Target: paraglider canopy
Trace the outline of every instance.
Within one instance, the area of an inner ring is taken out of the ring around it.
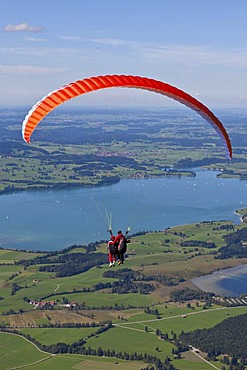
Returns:
[[[229,137],[221,121],[202,103],[187,93],[173,86],[164,82],[144,77],[127,75],[107,75],[105,76],[100,76],[79,80],[68,84],[50,93],[40,101],[34,105],[25,118],[22,125],[22,131],[23,139],[29,143],[32,134],[39,122],[50,112],[58,106],[71,99],[92,91],[108,88],[117,87],[122,87],[142,89],[152,91],[161,94],[178,101],[195,111],[211,124],[223,139],[226,149],[227,156],[230,160],[232,157],[232,149]]]

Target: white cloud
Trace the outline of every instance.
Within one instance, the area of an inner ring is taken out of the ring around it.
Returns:
[[[27,37],[25,39],[26,41],[37,42],[43,42],[47,41],[47,39],[41,38]]]
[[[46,58],[55,57],[55,64],[59,58],[69,58],[70,63],[72,58],[82,58],[87,60],[89,58],[95,57],[95,53],[98,51],[92,50],[88,51],[88,49],[84,48],[77,48],[63,47],[65,48],[55,47],[45,48],[40,46],[35,48],[31,47],[19,48],[20,47],[13,48],[15,47],[9,48],[0,48],[0,54],[7,56],[15,55],[16,59],[17,58],[24,56],[37,59],[37,57],[42,58]]]
[[[141,46],[139,50],[146,59],[155,60],[167,60],[184,64],[189,64],[187,63],[195,64],[199,63],[203,65],[213,65],[233,67],[240,67],[247,68],[247,49],[242,50],[234,49],[229,50],[225,49],[213,49],[206,47],[189,46],[169,45],[148,45],[146,46]]]
[[[0,73],[5,74],[51,74],[63,72],[64,70],[60,68],[42,67],[33,66],[23,65],[14,66],[4,65],[0,65]]]
[[[196,64],[198,63],[206,65],[213,65],[246,68],[247,66],[247,48],[237,49],[233,48],[227,49],[218,48],[216,49],[205,46],[185,45],[177,45],[157,43],[139,42],[128,40],[109,38],[95,38],[93,39],[84,39],[85,42],[113,47],[128,48],[137,57],[142,59],[147,62],[168,63],[185,64]]]
[[[101,44],[112,46],[121,46],[126,45],[132,47],[141,46],[141,43],[133,41],[123,40],[124,39],[108,38],[100,38],[96,39],[86,39],[84,40],[89,42]]]
[[[134,40],[128,40],[113,38],[100,38],[84,39],[78,36],[60,36],[60,40],[68,41],[63,47],[41,48],[32,49],[26,48],[18,48],[0,49],[0,54],[16,54],[35,57],[45,57],[70,58],[77,58],[81,60],[98,60],[98,62],[113,59],[115,64],[118,59],[123,59],[123,53],[126,65],[130,60],[133,66],[135,59],[138,64],[142,60],[142,65],[156,64],[162,66],[166,65],[191,66],[212,66],[232,68],[247,68],[247,48],[233,48],[229,49],[217,48],[212,48],[204,46],[188,45],[177,45],[157,43],[142,42],[138,42]],[[41,38],[37,39],[30,37],[26,41],[41,42],[47,41]],[[75,47],[75,44],[70,44],[69,42],[82,42],[81,47]]]
[[[8,24],[10,25],[5,26],[3,30],[6,32],[40,32],[43,30],[43,27],[37,27],[31,26],[27,23],[19,23],[21,24],[14,25]]]
[[[66,35],[68,36],[60,36],[59,39],[67,41],[77,41],[75,42],[80,41],[82,40],[81,37],[77,36],[72,36]]]

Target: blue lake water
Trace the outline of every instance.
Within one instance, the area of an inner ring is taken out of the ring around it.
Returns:
[[[74,244],[86,244],[92,241],[108,239],[107,229],[111,211],[112,215],[112,226],[115,233],[119,228],[124,230],[131,225],[131,233],[146,230],[161,230],[172,226],[208,220],[216,220],[227,219],[239,223],[239,217],[233,212],[237,209],[247,205],[247,182],[236,179],[221,179],[216,177],[216,171],[197,171],[197,176],[193,178],[184,177],[180,178],[165,178],[141,180],[125,180],[110,186],[87,189],[83,188],[74,190],[22,192],[0,196],[0,246],[7,248],[15,248],[31,250],[58,250]]]
[[[235,274],[235,275],[222,278],[217,284],[219,287],[219,289],[223,291],[225,296],[226,295],[238,297],[242,294],[247,294],[247,274],[239,274],[237,270]]]
[[[212,274],[197,278],[193,280],[193,283],[202,289],[206,291],[213,292],[216,294],[223,296],[231,296],[238,297],[242,294],[247,294],[247,265],[241,265],[241,266],[219,271],[217,271]]]

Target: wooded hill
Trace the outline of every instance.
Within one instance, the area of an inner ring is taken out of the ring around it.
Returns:
[[[247,364],[247,349],[246,345],[247,341],[247,332],[245,329],[247,326],[247,314],[243,314],[236,317],[229,318],[218,324],[212,328],[208,329],[199,329],[189,333],[185,333],[181,334],[179,339],[185,344],[198,348],[202,351],[210,354],[210,357],[215,356],[222,355],[226,354],[232,357],[244,359],[244,363]]]

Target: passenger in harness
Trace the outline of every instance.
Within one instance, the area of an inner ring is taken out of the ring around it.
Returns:
[[[130,228],[128,228],[125,235],[124,236],[121,230],[118,231],[118,234],[115,238],[111,229],[107,230],[110,232],[111,238],[111,242],[112,240],[115,248],[116,248],[116,252],[114,249],[113,255],[116,253],[117,258],[118,256],[118,265],[120,265],[124,263],[124,254],[126,253],[127,249],[127,243],[131,242],[130,241],[130,240],[126,238],[127,235],[130,230]],[[109,263],[110,261],[109,267],[115,266],[114,259],[111,264],[110,256],[109,259]],[[108,243],[108,249],[109,247],[110,240]],[[114,248],[112,247],[111,247],[112,249]],[[116,258],[115,261],[116,263]]]
[[[114,243],[115,237],[114,235],[111,235],[111,237],[109,241],[108,242],[108,253],[109,267],[114,267],[115,265],[116,259],[118,252],[117,247]]]
[[[127,240],[126,236],[128,232],[127,230],[125,237],[124,234],[123,236],[121,229],[120,231],[119,229],[118,234],[115,238],[114,243],[117,247],[118,253],[118,265],[123,264],[124,262],[124,254],[126,253],[127,249],[127,243],[131,241],[129,240]]]

